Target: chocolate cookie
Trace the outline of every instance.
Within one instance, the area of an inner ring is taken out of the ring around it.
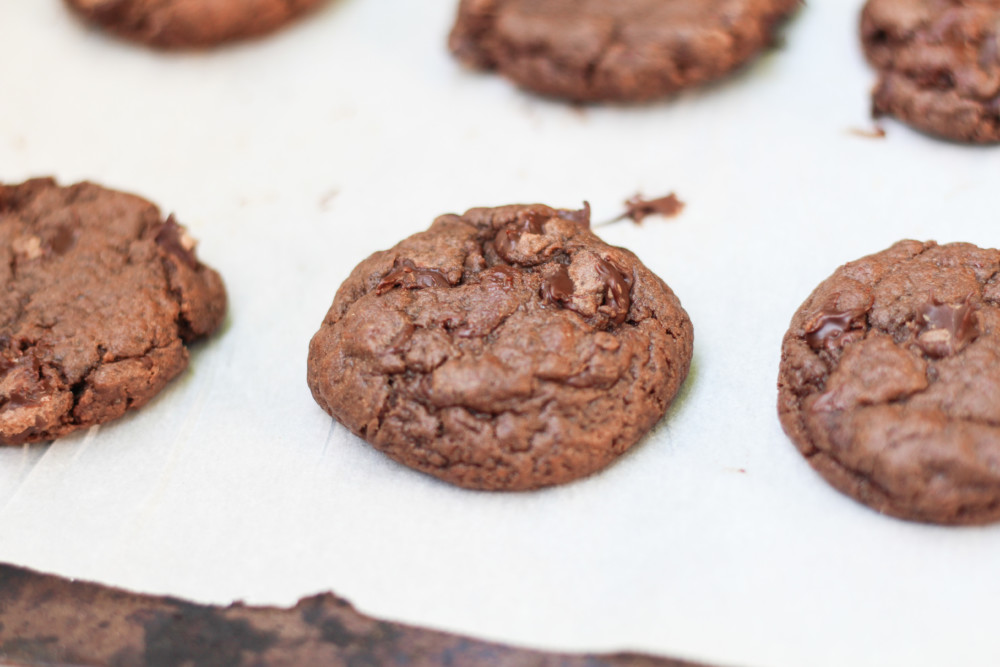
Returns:
[[[783,343],[779,382],[779,414],[783,427],[814,468],[839,490],[882,512],[906,519],[947,524],[983,523],[1000,519],[1000,251],[959,243],[941,246],[931,242],[901,241],[887,250],[842,266],[814,291],[795,315]]]
[[[879,70],[879,80],[873,94],[874,115],[892,115],[925,132],[960,141],[982,143],[1000,141],[1000,2],[991,0],[869,0],[862,13],[861,34],[867,59]]]
[[[252,37],[272,32],[318,4],[323,0],[65,0],[66,4],[88,22],[98,25],[128,39],[161,48],[188,48],[211,47],[224,42]]]
[[[0,366],[0,444],[9,445],[53,439],[66,433],[120,417],[126,410],[143,406],[188,364],[188,353],[184,344],[211,334],[223,320],[226,303],[225,289],[217,273],[197,261],[190,236],[171,217],[164,221],[156,207],[143,199],[87,183],[60,188],[52,179],[36,179],[17,185],[0,185]]]
[[[471,67],[496,70],[523,87],[539,93],[579,101],[641,101],[660,97],[725,76],[774,42],[777,25],[801,4],[801,0],[461,0],[457,20],[450,36],[450,48],[460,60]]]
[[[465,488],[519,491],[567,482],[602,469],[640,439],[664,414],[688,372],[693,340],[691,323],[672,291],[628,251],[605,244],[589,230],[589,211],[564,211],[535,205],[472,209],[463,215],[442,215],[426,230],[364,260],[343,284],[309,350],[308,383],[318,403],[344,425],[399,462]]]

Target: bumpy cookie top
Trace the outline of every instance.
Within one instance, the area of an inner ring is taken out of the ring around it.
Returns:
[[[670,289],[626,250],[606,245],[588,229],[590,211],[558,211],[541,205],[472,209],[465,214],[440,216],[429,229],[363,261],[342,286],[310,348],[308,382],[318,403],[346,426],[400,462],[461,486],[484,489],[527,489],[569,481],[602,468],[637,441],[663,415],[687,373],[692,351],[693,334],[689,319]]]
[[[783,344],[779,386],[779,413],[785,430],[811,462],[834,486],[879,510],[903,518],[944,523],[975,523],[1000,519],[1000,251],[963,244],[943,245],[904,240],[887,250],[844,265],[816,289],[793,318]]]
[[[893,115],[924,131],[961,141],[978,142],[1000,142],[1000,0],[869,0],[863,12],[861,29],[864,48],[869,61],[879,69],[879,82],[873,96],[874,113]]]
[[[85,183],[63,188],[50,179],[37,179],[18,185],[0,185],[0,445],[48,440],[76,429],[119,417],[129,408],[141,407],[188,364],[184,344],[207,335],[218,327],[225,313],[226,295],[219,274],[199,263],[193,251],[194,242],[172,218],[163,221],[157,208],[141,198]]]
[[[520,85],[540,93],[582,101],[616,100],[633,101],[652,99],[723,76],[773,42],[776,25],[802,3],[797,0],[462,0],[449,45],[458,58],[472,67],[497,70]]]
[[[65,0],[66,4],[85,19],[131,40],[163,48],[185,48],[208,47],[228,41],[251,37],[271,32],[323,0]]]

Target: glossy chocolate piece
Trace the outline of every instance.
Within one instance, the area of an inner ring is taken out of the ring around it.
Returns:
[[[855,328],[859,319],[863,314],[856,311],[834,311],[821,312],[807,328],[805,338],[809,346],[815,350],[834,349],[843,346],[847,339],[845,334]]]
[[[376,294],[380,295],[397,287],[408,289],[416,289],[436,287],[448,287],[449,283],[446,277],[441,271],[434,269],[417,267],[411,259],[403,259],[396,262],[392,271],[383,278],[376,288]]]
[[[960,305],[940,304],[932,301],[923,305],[919,310],[919,314],[922,330],[917,339],[919,347],[930,356],[940,358],[952,355],[959,351],[979,335],[975,307],[968,298]]]

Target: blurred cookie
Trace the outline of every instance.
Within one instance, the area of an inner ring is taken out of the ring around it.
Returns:
[[[141,198],[86,183],[60,188],[52,179],[36,179],[17,185],[0,185],[0,374],[0,444],[18,444],[52,439],[77,429],[108,421],[145,404],[188,365],[188,353],[184,344],[209,335],[220,326],[226,307],[225,289],[217,273],[197,261],[193,241],[171,217],[164,222],[157,207]]]
[[[906,519],[947,524],[972,524],[1000,520],[1000,251],[959,243],[941,246],[931,242],[902,241],[882,252],[848,263],[821,284],[796,313],[783,343],[779,382],[779,414],[783,427],[812,466],[836,488],[879,511]]]
[[[922,131],[959,141],[981,143],[1000,141],[1000,3],[990,0],[869,0],[862,13],[861,34],[866,58],[879,70],[879,80],[873,94],[873,114],[891,115]]]
[[[639,101],[657,98],[722,77],[742,65],[774,42],[778,25],[801,4],[801,0],[462,0],[450,38],[450,48],[463,63],[475,68],[496,70],[524,88],[546,95],[577,101]]]
[[[428,229],[364,260],[343,284],[310,347],[307,380],[317,402],[345,426],[399,462],[460,486],[477,489],[518,490],[564,483],[602,469],[639,440],[663,416],[688,372],[694,338],[690,321],[673,292],[629,251],[607,245],[589,230],[589,211],[562,211],[539,205],[473,209],[462,215],[443,215]]]
[[[301,14],[319,4],[322,0],[65,0],[66,4],[84,19],[128,39],[161,48],[202,48],[214,46],[224,42],[262,35],[276,30]]]

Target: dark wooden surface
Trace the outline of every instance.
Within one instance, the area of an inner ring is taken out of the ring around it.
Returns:
[[[78,582],[0,563],[0,664],[27,665],[104,665],[123,667],[150,665],[183,665],[193,667],[299,665],[341,665],[359,667],[389,665],[520,666],[557,667],[698,667],[690,662],[632,654],[594,655],[557,654],[528,650],[370,618],[357,612],[348,602],[328,593],[302,599],[293,608],[253,607],[237,604],[226,607],[200,605],[173,598],[142,595],[91,583]]]

